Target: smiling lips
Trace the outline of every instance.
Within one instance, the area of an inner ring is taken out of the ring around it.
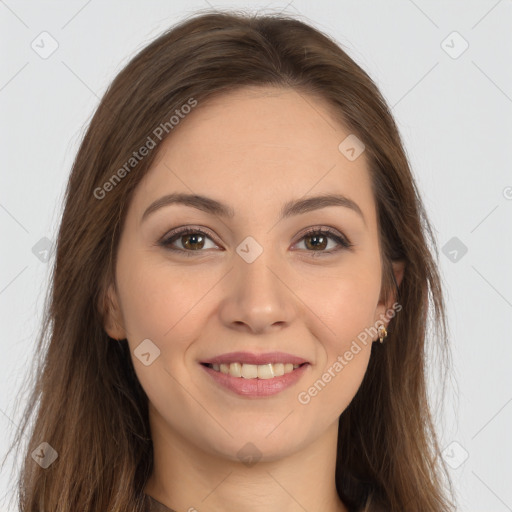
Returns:
[[[260,354],[256,354],[248,352],[230,352],[210,359],[201,363],[216,371],[234,377],[249,379],[269,379],[290,373],[295,369],[304,364],[307,364],[307,361],[294,355],[282,352],[276,352]]]
[[[246,364],[244,363],[234,362],[229,364],[208,364],[207,366],[220,373],[227,374],[233,377],[241,377],[247,379],[253,379],[257,378],[262,379],[269,379],[290,373],[301,365],[289,363],[270,363],[262,365]]]
[[[300,378],[310,363],[304,359],[287,353],[277,352],[262,354],[255,354],[247,352],[233,352],[215,357],[201,363],[207,372],[214,378],[216,382],[240,395],[247,397],[262,397],[275,394],[292,385]]]

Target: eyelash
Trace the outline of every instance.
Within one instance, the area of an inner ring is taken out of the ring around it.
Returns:
[[[321,257],[325,255],[330,255],[342,250],[351,248],[353,245],[347,238],[339,235],[336,231],[329,228],[311,228],[306,232],[304,233],[297,243],[310,236],[315,235],[325,235],[339,244],[338,248],[327,251],[313,251],[305,250],[313,257]],[[158,244],[171,252],[183,254],[188,257],[194,256],[198,253],[205,251],[201,250],[194,251],[171,247],[171,244],[181,236],[188,234],[199,234],[208,238],[216,243],[210,235],[201,229],[189,227],[173,231],[164,237]]]

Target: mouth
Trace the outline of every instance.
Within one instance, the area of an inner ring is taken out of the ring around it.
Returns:
[[[251,364],[236,362],[231,363],[223,363],[219,364],[213,363],[200,363],[204,366],[211,369],[216,372],[231,376],[250,380],[253,379],[259,379],[266,380],[281,377],[311,363],[305,362],[300,364],[284,363]]]
[[[307,374],[311,363],[307,362],[285,363],[276,362],[263,364],[258,364],[234,362],[228,362],[224,358],[225,362],[202,362],[201,365],[208,376],[219,388],[235,394],[242,398],[261,399],[270,397],[278,394],[285,390],[294,386]]]

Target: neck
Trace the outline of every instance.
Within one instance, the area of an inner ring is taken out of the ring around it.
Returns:
[[[334,478],[335,472],[338,423],[332,424],[316,442],[280,458],[265,457],[263,453],[258,461],[244,463],[213,452],[202,450],[174,431],[153,408],[150,414],[154,451],[154,462],[153,471],[144,491],[168,507],[177,510],[200,510],[207,509],[211,512],[237,512],[250,506],[251,512],[349,512],[338,497]]]

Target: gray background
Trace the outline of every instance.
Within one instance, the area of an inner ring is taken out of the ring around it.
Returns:
[[[456,1],[397,0],[384,2],[352,1],[233,2],[175,1],[84,1],[48,2],[0,0],[0,33],[3,63],[0,69],[1,151],[0,225],[2,232],[0,276],[0,307],[2,323],[0,370],[0,456],[4,455],[19,417],[15,409],[17,392],[26,375],[41,314],[58,223],[65,184],[85,126],[109,83],[133,54],[187,14],[199,9],[233,7],[254,11],[298,13],[335,38],[374,79],[392,108],[440,246],[439,261],[445,285],[454,363],[452,380],[443,394],[436,377],[431,375],[431,397],[445,396],[447,407],[436,410],[441,442],[455,484],[460,511],[512,511],[512,371],[512,274],[510,265],[512,248],[512,174],[510,164],[512,125],[512,0]],[[0,479],[0,511],[10,511],[8,498],[12,481],[8,463]],[[52,55],[41,54],[59,44]]]

